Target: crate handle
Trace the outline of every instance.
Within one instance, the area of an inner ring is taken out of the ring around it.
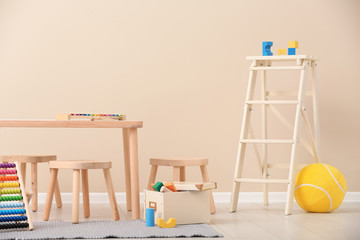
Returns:
[[[154,208],[156,212],[157,208],[157,203],[155,202],[149,201],[149,208]]]

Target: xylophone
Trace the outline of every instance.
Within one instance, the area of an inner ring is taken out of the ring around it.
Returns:
[[[20,172],[19,165],[16,161],[15,163],[0,163],[0,233],[2,230],[21,229],[25,229],[32,230],[33,226],[31,220],[28,203],[26,196],[22,178]]]
[[[62,114],[57,114],[56,116],[56,120],[67,120],[80,119],[84,120],[88,119],[92,121],[97,120],[126,120],[126,115],[118,114],[97,114],[79,113],[72,113],[68,114],[64,113]]]

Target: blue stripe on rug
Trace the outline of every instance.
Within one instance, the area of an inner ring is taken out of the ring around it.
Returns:
[[[116,238],[174,238],[195,237],[212,238],[223,237],[223,235],[217,232],[207,224],[201,224],[179,225],[173,228],[146,227],[144,221],[140,220],[135,220],[125,221],[89,221],[81,222],[78,224],[73,224],[69,221],[58,221],[38,222],[34,223],[34,231],[12,231],[0,232],[0,239],[9,240],[20,240],[24,239],[28,240],[63,239],[93,239]]]

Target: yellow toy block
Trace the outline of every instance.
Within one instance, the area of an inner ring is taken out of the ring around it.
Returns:
[[[297,50],[298,46],[298,41],[289,41],[289,48],[296,48]]]
[[[176,223],[176,219],[174,218],[169,218],[169,220],[165,223],[163,219],[162,218],[158,218],[157,221],[157,225],[161,228],[171,228],[175,227]]]
[[[286,55],[286,49],[278,49],[278,55]]]

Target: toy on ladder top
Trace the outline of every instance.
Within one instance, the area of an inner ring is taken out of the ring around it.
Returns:
[[[269,41],[265,41],[263,42],[262,43],[262,55],[265,56],[273,56],[273,54],[271,51],[271,47],[273,46],[273,42]],[[296,55],[296,50],[298,47],[298,41],[289,41],[288,46],[288,55]],[[278,49],[278,55],[286,55],[286,49]]]
[[[57,114],[56,116],[56,120],[72,120],[76,119],[81,120],[87,120],[87,119],[92,121],[97,120],[126,120],[126,115],[118,114],[92,114],[86,113],[72,113],[68,114],[65,113],[61,114]]]
[[[24,229],[33,230],[27,198],[25,192],[22,176],[21,176],[18,162],[13,163],[0,163],[0,232],[5,230],[18,229]]]

